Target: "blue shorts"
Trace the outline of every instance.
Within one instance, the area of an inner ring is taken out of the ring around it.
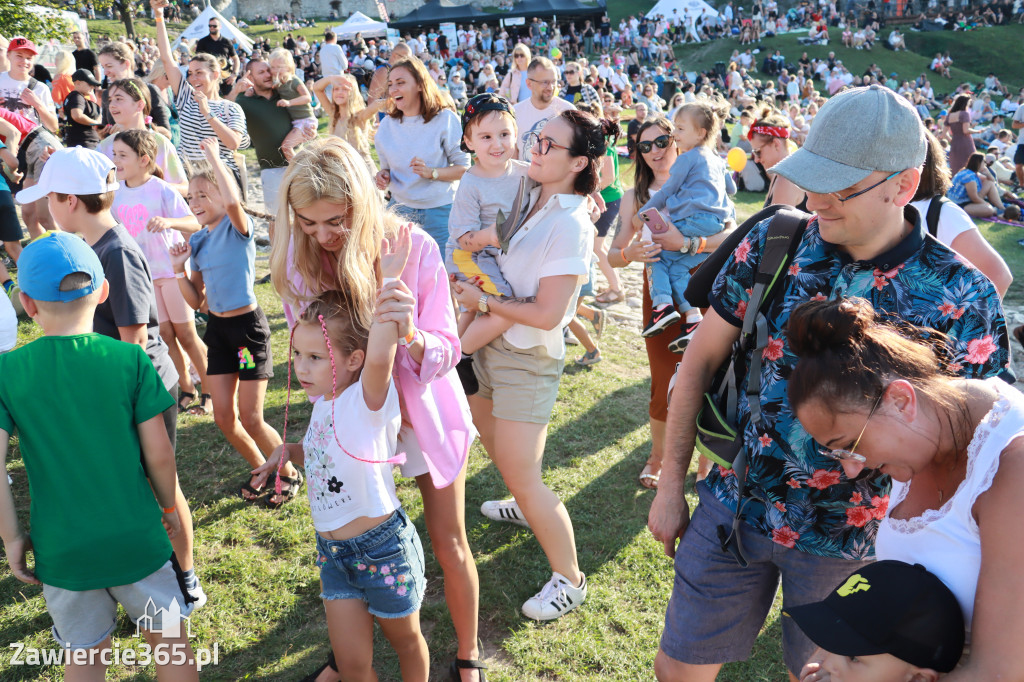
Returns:
[[[393,201],[387,206],[396,212],[403,220],[410,221],[417,224],[435,240],[442,254],[445,254],[445,246],[449,237],[449,218],[452,207],[451,203],[438,207],[421,209],[408,207]]]
[[[358,599],[365,603],[370,614],[383,618],[401,618],[419,611],[425,590],[424,557],[421,543],[415,528],[403,510],[399,508],[390,518],[374,528],[354,538],[342,541],[329,540],[317,535],[317,564],[321,570],[322,591],[321,598],[327,600]]]
[[[694,665],[727,663],[746,660],[771,608],[781,579],[784,609],[822,600],[850,574],[871,562],[814,556],[776,543],[745,522],[740,524],[741,541],[750,566],[742,569],[728,552],[722,551],[717,534],[718,525],[731,525],[734,513],[712,494],[704,482],[696,485],[700,501],[675,552],[675,578],[660,645],[663,652],[675,660]],[[816,647],[789,617],[782,617],[784,659],[789,671],[797,675]]]

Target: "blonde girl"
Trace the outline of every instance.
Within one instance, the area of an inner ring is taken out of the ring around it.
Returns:
[[[445,594],[458,642],[456,658],[449,669],[466,681],[476,681],[478,667],[478,576],[465,531],[465,469],[469,448],[475,435],[466,399],[454,368],[461,354],[446,272],[438,248],[427,233],[416,227],[411,233],[411,253],[389,300],[380,310],[394,316],[400,340],[393,375],[403,404],[398,451],[407,454],[401,475],[415,478],[423,499],[425,521],[435,555],[444,573]],[[380,261],[382,238],[396,232],[400,220],[385,211],[365,163],[353,147],[333,137],[313,141],[298,153],[286,172],[281,189],[282,200],[276,221],[278,233],[271,250],[272,282],[285,303],[285,314],[291,325],[315,297],[329,290],[343,290],[354,319],[367,326],[373,317],[379,288],[383,283]]]
[[[197,169],[190,183],[189,207],[203,228],[191,236],[188,242],[173,246],[170,251],[175,274],[186,302],[196,311],[206,304],[209,310],[209,319],[204,339],[208,349],[207,381],[212,400],[215,421],[230,443],[248,461],[250,471],[265,463],[264,453],[270,453],[283,442],[277,431],[264,421],[264,400],[269,379],[273,374],[269,324],[254,294],[255,266],[254,222],[246,212],[231,174],[220,158],[217,140],[208,137],[200,143],[208,165]],[[290,463],[282,471],[280,492],[271,492],[264,503],[274,509],[294,498],[302,482],[302,477]],[[255,475],[251,475],[240,485],[239,496],[248,503],[261,499],[264,489],[253,486]],[[192,275],[186,275],[185,264],[191,257]]]
[[[162,172],[155,162],[157,147],[154,133],[133,128],[111,137],[113,158],[120,187],[115,196],[112,212],[140,246],[149,264],[155,292],[160,331],[179,376],[178,411],[185,411],[194,402],[196,390],[182,352],[187,353],[205,388],[206,384],[206,347],[199,338],[195,326],[193,312],[184,299],[177,283],[169,254],[169,248],[185,241],[181,234],[189,235],[199,230],[200,226],[180,194],[162,179]],[[212,411],[210,394],[203,393],[195,414],[209,415]]]
[[[328,130],[330,134],[344,140],[353,146],[366,163],[371,173],[377,173],[377,168],[370,151],[371,122],[382,104],[380,99],[376,100],[369,107],[365,104],[355,78],[350,74],[325,76],[314,84],[313,89],[323,106],[328,118]],[[327,93],[329,87],[331,92]]]
[[[505,76],[499,89],[499,94],[506,97],[514,104],[530,98],[531,94],[527,84],[527,70],[532,58],[529,46],[519,42],[512,51],[512,67]]]
[[[292,54],[283,48],[277,48],[271,52],[268,60],[276,85],[275,90],[280,97],[276,106],[287,108],[292,121],[292,129],[284,139],[280,148],[286,160],[290,161],[297,146],[316,137],[318,122],[311,105],[312,95],[301,79],[296,76],[296,65]]]

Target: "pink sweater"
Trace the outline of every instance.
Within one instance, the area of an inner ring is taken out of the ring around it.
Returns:
[[[417,438],[436,488],[446,487],[454,481],[466,461],[469,449],[476,435],[466,397],[456,372],[451,371],[461,358],[461,351],[446,272],[436,242],[425,232],[416,226],[412,233],[412,248],[407,264],[400,277],[416,298],[414,323],[425,345],[422,363],[416,363],[405,347],[398,347],[393,376],[401,398],[403,420],[410,424]],[[300,274],[289,268],[289,278],[297,291],[309,291]],[[285,302],[284,311],[290,328],[302,310],[295,311]],[[289,243],[289,263],[293,258],[293,246]]]

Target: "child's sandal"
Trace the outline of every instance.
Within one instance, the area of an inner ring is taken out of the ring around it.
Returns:
[[[188,410],[189,415],[202,416],[207,416],[211,415],[213,411],[212,404],[212,398],[210,394],[201,392],[199,404]]]
[[[301,488],[303,481],[302,473],[297,471],[295,477],[290,477],[281,475],[280,479],[283,485],[280,495],[281,499],[275,503],[272,499],[276,494],[275,476],[271,475],[268,479],[266,488],[268,495],[264,503],[267,508],[272,509],[277,509],[294,499]],[[285,484],[289,486],[286,490],[283,486]]]
[[[267,483],[262,488],[258,489],[252,486],[252,479],[255,476],[251,476],[243,482],[239,489],[239,496],[244,502],[255,503],[262,497],[267,490]],[[253,497],[246,497],[245,493],[247,493]]]
[[[194,401],[196,393],[192,392],[181,391],[177,403],[178,413],[187,411]]]

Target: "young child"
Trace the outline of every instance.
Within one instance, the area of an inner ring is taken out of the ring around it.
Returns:
[[[308,88],[296,74],[295,62],[291,54],[283,48],[277,48],[270,53],[269,62],[274,79],[277,84],[275,90],[281,99],[277,102],[277,106],[288,108],[292,123],[292,129],[282,142],[281,150],[286,160],[290,162],[298,145],[316,137],[318,124],[311,105],[313,98]]]
[[[113,163],[100,152],[80,147],[57,150],[44,165],[38,185],[17,195],[19,203],[46,198],[53,218],[64,231],[80,234],[98,256],[109,286],[109,296],[95,306],[92,330],[106,336],[137,345],[145,351],[167,390],[176,398],[178,375],[159,333],[153,284],[148,263],[144,253],[110,211],[118,187]],[[174,549],[185,573],[189,591],[201,607],[207,599],[193,571],[193,527],[188,503],[179,486],[175,494],[175,504],[181,517],[183,530],[173,541]],[[177,405],[164,411],[163,420],[172,449],[176,444]]]
[[[16,431],[32,494],[30,538],[20,529],[8,478],[0,475],[0,531],[11,570],[22,583],[41,584],[56,641],[65,649],[65,679],[104,679],[103,649],[110,661],[110,635],[117,626],[118,603],[134,622],[146,617],[153,627],[146,637],[152,645],[184,654],[157,666],[160,679],[199,680],[187,634],[172,638],[162,633],[174,624],[164,621],[176,602],[183,618],[193,611],[192,597],[183,589],[184,577],[169,540],[181,535],[183,522],[176,507],[176,469],[174,451],[164,427],[163,413],[175,404],[142,348],[92,332],[95,307],[110,293],[99,258],[82,239],[69,233],[50,232],[25,247],[19,269],[22,305],[42,328],[44,336],[0,358],[4,389],[0,397],[0,466],[5,464],[10,436]],[[105,178],[47,177],[44,170],[36,195],[51,192],[105,194]],[[57,428],[51,411],[54,404],[75,405],[61,413]],[[78,662],[70,653],[89,649],[92,656]],[[34,572],[27,567],[27,551],[35,552]],[[69,495],[68,484],[88,481]],[[89,386],[89,399],[82,400],[81,386]]]
[[[682,333],[668,345],[673,352],[682,353],[702,318],[700,310],[687,302],[684,296],[691,269],[706,260],[708,254],[703,253],[706,237],[719,233],[732,212],[726,188],[724,162],[714,151],[728,107],[722,102],[703,99],[682,105],[675,115],[673,136],[680,153],[671,168],[670,177],[661,190],[654,194],[634,218],[634,228],[645,228],[641,239],[651,242],[651,237],[639,213],[656,208],[688,239],[686,248],[679,251],[661,251],[658,261],[645,265],[652,299],[653,313],[641,335],[648,338],[662,332],[681,317],[673,306],[674,301],[685,317]]]
[[[955,596],[937,577],[921,566],[886,559],[866,566],[853,574],[822,601],[790,608],[786,612],[819,648],[801,671],[800,682],[933,682],[956,667],[964,650],[965,630],[962,612]]]
[[[212,396],[214,419],[232,446],[255,468],[266,462],[262,453],[270,453],[283,442],[276,430],[264,421],[264,399],[268,381],[273,374],[269,324],[255,297],[255,249],[253,220],[246,212],[232,173],[219,157],[219,144],[214,138],[206,138],[200,144],[209,167],[195,169],[189,188],[189,206],[202,228],[186,242],[172,246],[170,252],[175,275],[185,300],[196,311],[206,302],[209,308],[209,318],[204,339],[208,349],[207,368],[208,389]],[[282,490],[266,498],[266,506],[277,508],[295,497],[302,483],[302,477],[291,464],[286,464],[282,478]],[[263,490],[253,486],[251,477],[241,485],[239,493],[243,500],[255,502],[261,498]],[[191,276],[186,275],[185,266],[191,256]]]
[[[527,177],[528,164],[514,158],[517,129],[513,107],[506,98],[490,94],[480,94],[469,100],[462,118],[463,130],[462,149],[476,154],[476,162],[462,177],[455,195],[449,220],[449,237],[445,250],[446,270],[459,281],[475,278],[486,293],[498,296],[514,296],[512,290],[502,274],[497,260],[501,252],[496,229],[496,220],[499,209],[506,217],[510,214],[522,179],[526,180],[528,192],[532,183]],[[511,327],[512,323],[496,316],[476,315],[476,311],[468,311],[459,317],[459,334],[464,357],[458,368],[460,377],[472,384],[471,354],[489,343]],[[475,392],[470,384],[466,393]]]
[[[292,349],[295,373],[309,397],[324,396],[316,402],[303,443],[283,445],[255,472],[262,479],[273,472],[287,448],[287,460],[304,464],[308,482],[308,494],[317,540],[322,593],[336,668],[342,679],[375,679],[372,668],[373,616],[399,655],[402,680],[427,682],[429,655],[419,624],[419,611],[425,587],[423,553],[419,537],[396,496],[392,472],[401,420],[398,392],[391,378],[399,338],[398,325],[377,312],[369,329],[360,325],[341,292],[329,292],[312,301],[293,330]],[[386,281],[400,276],[411,248],[409,225],[403,227],[381,255],[381,272]],[[377,303],[385,302],[392,291],[386,283]]]
[[[184,243],[182,232],[190,234],[200,227],[179,192],[163,180],[163,172],[155,163],[158,147],[153,133],[142,129],[120,131],[114,138],[112,152],[117,178],[121,184],[115,195],[112,212],[141,248],[149,265],[154,287],[160,335],[168,347],[170,356],[179,377],[180,394],[177,403],[179,412],[186,410],[195,399],[195,388],[181,350],[186,351],[205,387],[206,351],[195,328],[193,311],[186,303],[176,282],[169,252],[171,246]],[[197,413],[209,415],[212,411],[209,393],[203,393]]]

